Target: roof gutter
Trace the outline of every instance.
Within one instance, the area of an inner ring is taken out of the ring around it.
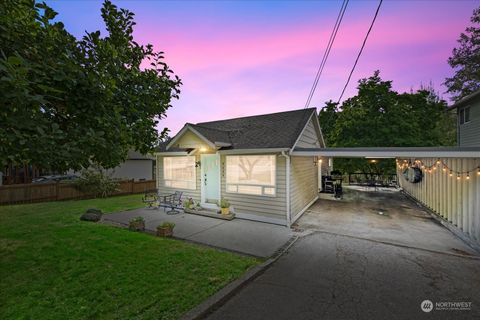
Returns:
[[[256,154],[277,153],[282,153],[290,150],[290,148],[261,148],[257,149],[239,149],[223,150],[219,150],[218,153],[226,155],[247,154]]]

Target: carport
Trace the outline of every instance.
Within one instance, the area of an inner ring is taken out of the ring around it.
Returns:
[[[367,147],[363,148],[297,148],[292,151],[291,156],[339,158],[358,158],[381,159],[390,158],[396,160],[397,166],[398,183],[405,194],[423,205],[435,214],[436,219],[472,246],[480,249],[480,147]],[[422,178],[418,181],[409,180],[409,175],[412,170],[422,172]]]

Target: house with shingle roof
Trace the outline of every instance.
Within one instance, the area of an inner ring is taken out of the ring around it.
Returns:
[[[199,123],[195,124],[187,123],[168,143],[163,145],[156,153],[157,163],[157,187],[160,194],[171,194],[177,191],[183,192],[183,199],[191,198],[205,208],[218,209],[218,202],[222,199],[227,199],[231,205],[231,209],[237,217],[289,226],[312,204],[317,200],[322,176],[330,172],[329,161],[320,157],[300,157],[291,155],[294,149],[303,148],[326,148],[315,107],[284,112]]]

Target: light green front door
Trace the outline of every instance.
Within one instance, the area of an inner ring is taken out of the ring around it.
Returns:
[[[219,199],[220,187],[220,163],[219,156],[215,154],[207,154],[201,155],[202,189],[202,203],[217,203]]]

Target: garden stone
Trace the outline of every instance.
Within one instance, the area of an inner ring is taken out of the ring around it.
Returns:
[[[88,221],[97,222],[101,219],[102,215],[101,213],[89,212],[85,212],[80,218],[80,220],[84,221]]]

